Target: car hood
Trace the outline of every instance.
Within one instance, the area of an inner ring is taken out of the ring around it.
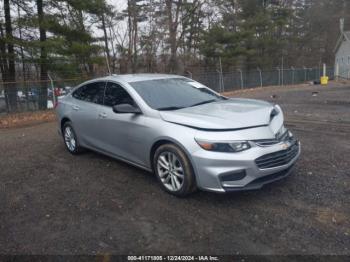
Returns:
[[[271,113],[274,108],[272,104],[263,101],[250,99],[238,99],[234,98],[217,102],[182,109],[173,111],[160,111],[161,118],[165,121],[201,129],[212,129],[216,130],[235,129],[239,129],[269,125],[271,118]]]

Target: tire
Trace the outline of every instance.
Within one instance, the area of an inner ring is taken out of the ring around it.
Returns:
[[[195,175],[191,164],[188,158],[184,152],[177,146],[173,144],[164,144],[157,148],[153,157],[153,166],[154,172],[158,180],[161,185],[162,189],[171,194],[180,197],[184,197],[190,194],[196,190],[196,184]]]
[[[84,150],[85,149],[81,147],[78,141],[78,139],[71,122],[67,122],[63,125],[62,132],[63,140],[66,148],[71,154],[76,155],[82,153]],[[70,139],[69,136],[69,131],[70,133]]]

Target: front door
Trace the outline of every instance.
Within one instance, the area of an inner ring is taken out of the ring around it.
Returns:
[[[104,101],[104,109],[100,112],[101,116],[100,125],[101,136],[105,150],[114,155],[139,164],[144,165],[144,159],[140,158],[138,153],[144,144],[142,138],[146,128],[144,124],[145,119],[143,114],[122,113],[114,113],[112,107],[115,105],[125,103],[135,105],[134,101],[127,91],[123,87],[116,83],[108,82],[106,87]]]

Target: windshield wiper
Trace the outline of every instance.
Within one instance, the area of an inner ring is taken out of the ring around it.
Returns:
[[[166,111],[177,110],[185,108],[185,107],[169,106],[170,107],[164,107],[156,109],[159,111]],[[203,101],[192,105],[188,107],[192,107],[204,104],[215,102],[217,101],[216,99],[212,99],[212,100]]]
[[[164,107],[156,109],[159,111],[166,111],[177,110],[185,108],[183,107],[169,106],[171,107]]]
[[[191,107],[192,107],[205,104],[214,102],[218,101],[215,99],[211,99],[213,100],[209,100],[197,103],[190,106]]]

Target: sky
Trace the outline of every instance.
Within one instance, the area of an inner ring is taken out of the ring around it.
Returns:
[[[127,5],[127,0],[107,0],[107,3],[112,5],[114,6],[116,11],[118,12],[122,12],[121,11],[126,9]]]
[[[117,11],[121,11],[126,8],[127,4],[127,0],[107,0],[107,4],[108,3],[112,5],[116,8]]]

